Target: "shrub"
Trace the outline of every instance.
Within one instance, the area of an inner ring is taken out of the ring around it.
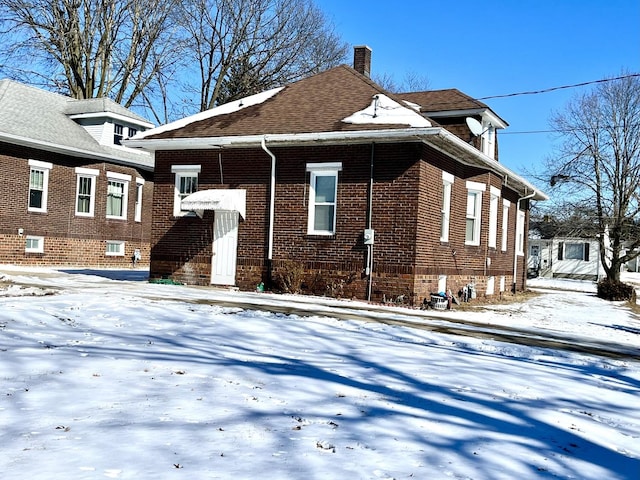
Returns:
[[[305,272],[303,263],[290,260],[288,261],[284,261],[275,273],[274,278],[275,281],[278,286],[283,292],[295,294],[301,293]]]
[[[619,281],[612,281],[608,279],[602,279],[597,286],[597,293],[598,297],[611,301],[629,301],[635,298],[635,290],[632,286]]]

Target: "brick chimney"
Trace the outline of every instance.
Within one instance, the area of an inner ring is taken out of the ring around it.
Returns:
[[[371,61],[371,56],[372,50],[368,46],[365,45],[361,46],[354,46],[354,61],[353,65],[355,70],[369,78],[370,77]]]

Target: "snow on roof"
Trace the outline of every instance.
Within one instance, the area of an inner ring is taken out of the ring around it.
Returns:
[[[397,124],[408,125],[412,127],[431,127],[432,125],[428,120],[415,111],[402,105],[383,94],[374,95],[371,103],[368,107],[341,120],[346,123],[355,124]]]
[[[272,89],[221,105],[213,108],[184,118],[137,134],[130,138],[135,140],[142,139],[146,137],[181,128],[192,123],[221,115],[233,113],[248,107],[262,103],[274,96],[285,87],[278,87]]]

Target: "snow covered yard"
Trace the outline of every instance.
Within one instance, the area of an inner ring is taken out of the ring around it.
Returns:
[[[471,312],[420,312],[328,300],[234,292],[194,287],[149,284],[133,271],[122,282],[88,272],[20,271],[0,267],[0,334],[0,471],[3,479],[256,479],[521,479],[640,479],[640,322],[624,305],[603,302],[588,292],[553,291],[522,303]],[[525,339],[560,335],[573,343],[620,349],[621,356],[607,356],[501,341],[473,335],[474,330],[515,332]],[[306,315],[273,313],[232,304],[285,307],[294,305]],[[423,325],[464,327],[469,335],[453,335],[427,329]],[[367,320],[340,320],[347,313]],[[405,322],[404,327],[370,320]]]

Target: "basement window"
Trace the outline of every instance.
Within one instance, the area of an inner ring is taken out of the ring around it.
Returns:
[[[25,253],[44,253],[44,237],[38,236],[27,236],[26,238]]]
[[[125,241],[106,241],[106,250],[105,254],[108,256],[124,256],[125,248]]]

